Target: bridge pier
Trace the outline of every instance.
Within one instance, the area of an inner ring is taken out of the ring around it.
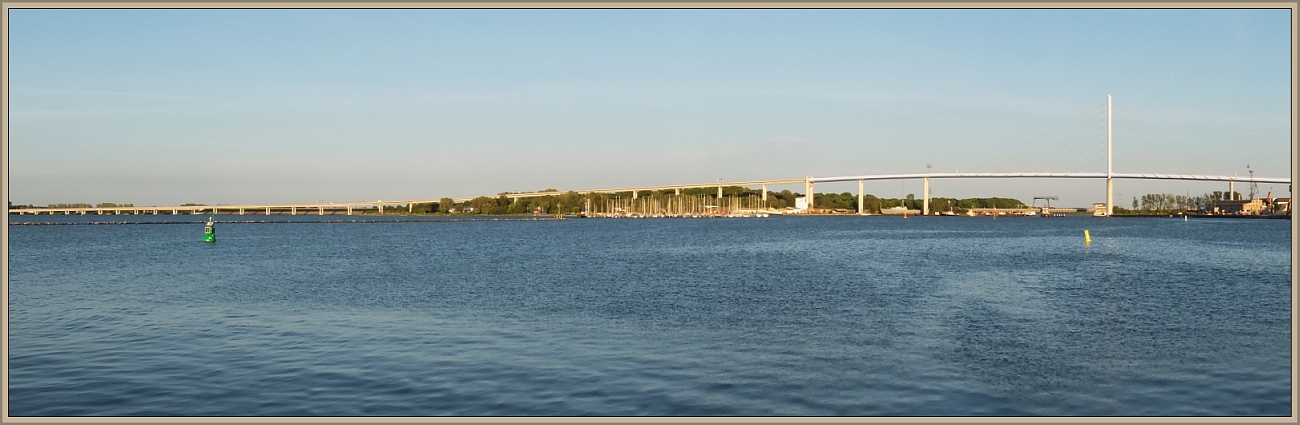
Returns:
[[[321,207],[318,207],[318,215],[324,215],[324,210],[323,206],[319,206]]]
[[[768,193],[767,184],[762,184],[762,201],[764,202],[764,206],[766,207],[766,203],[768,199]]]
[[[378,214],[381,215],[383,214],[383,205],[381,204],[379,205],[378,206]]]
[[[348,205],[347,208],[347,215],[351,216],[352,214],[353,216],[353,211],[352,213],[353,207],[350,205]]]
[[[922,216],[929,216],[929,203],[930,195],[929,182],[930,178],[925,176],[923,186],[923,205]]]
[[[1234,186],[1235,181],[1231,180],[1229,180],[1228,200],[1236,200],[1234,195],[1235,191]]]
[[[1113,178],[1108,177],[1106,181],[1106,210],[1107,208],[1106,216],[1109,217],[1113,215]]]
[[[813,211],[815,203],[814,202],[814,184],[811,180],[810,176],[805,179],[806,192],[805,196],[807,203],[807,210],[810,214]]]
[[[723,187],[719,185],[717,193],[717,197],[720,201],[722,199],[723,195]]]
[[[270,207],[266,207],[265,211],[265,215],[269,216],[271,213],[271,209]]]
[[[675,192],[675,195],[681,195],[681,188],[674,188]]]
[[[858,215],[864,215],[864,181],[860,179],[858,181],[858,188],[857,205]]]
[[[291,207],[291,214],[289,215],[296,215],[296,207]]]
[[[244,208],[239,208],[238,214],[242,216],[243,214],[244,216]]]

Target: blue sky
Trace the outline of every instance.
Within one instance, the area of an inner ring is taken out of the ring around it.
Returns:
[[[1289,10],[437,10],[9,10],[9,190],[14,203],[118,202],[148,205],[389,200],[483,195],[550,188],[571,189],[888,173],[940,171],[1105,171],[1105,95],[1114,95],[1115,171],[1245,175],[1247,163],[1260,176],[1287,177],[1291,171],[1291,42]],[[1104,182],[1060,180],[969,180],[934,182],[933,196],[1061,196],[1060,205],[1087,206],[1104,198]],[[1117,202],[1148,192],[1192,194],[1225,189],[1227,184],[1119,181]],[[867,191],[882,196],[920,192],[920,182],[876,182]],[[818,191],[856,192],[856,183],[818,185]]]

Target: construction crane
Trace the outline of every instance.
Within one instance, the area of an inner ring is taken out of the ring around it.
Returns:
[[[1250,178],[1251,181],[1249,189],[1249,199],[1253,200],[1257,194],[1258,190],[1257,184],[1253,178],[1253,169],[1251,169],[1249,164],[1246,166],[1251,177]]]

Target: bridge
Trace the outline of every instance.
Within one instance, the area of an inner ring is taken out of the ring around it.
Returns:
[[[762,186],[762,201],[767,201],[768,185],[804,184],[806,194],[812,194],[816,183],[859,181],[858,210],[863,211],[863,182],[875,180],[924,180],[922,214],[929,215],[929,179],[1031,178],[1107,180],[1107,200],[1111,200],[1112,179],[1219,181],[1229,183],[1228,194],[1233,192],[1235,182],[1291,184],[1290,178],[1138,173],[998,173],[963,172],[958,173],[929,173],[864,175],[829,177],[807,177],[800,179],[781,179],[734,182],[686,184],[574,190],[577,194],[630,192],[634,200],[639,192],[673,190],[679,195],[684,188],[717,188],[718,198],[722,197],[722,188],[728,186]],[[408,212],[413,210],[413,205],[439,203],[440,199],[412,199],[408,200],[331,203],[215,205],[156,206],[107,207],[95,208],[23,208],[10,210],[10,214],[109,214],[192,214],[223,213],[243,215],[248,214],[341,214],[352,215],[355,209],[376,207],[381,214],[386,206],[405,205]],[[498,195],[512,199],[559,195],[566,192],[546,191],[542,192],[510,193]],[[455,202],[464,202],[477,197],[448,198]],[[1107,215],[1113,211],[1108,204]],[[810,196],[809,206],[815,201]]]
[[[767,202],[767,185],[804,184],[808,206],[814,205],[814,185],[818,183],[858,181],[858,211],[863,211],[863,183],[870,180],[909,180],[920,179],[924,181],[922,214],[929,215],[929,179],[1039,178],[1064,179],[1104,179],[1106,183],[1106,216],[1113,214],[1113,180],[1118,179],[1212,181],[1228,182],[1228,194],[1233,193],[1235,182],[1291,184],[1291,178],[1253,177],[1204,175],[1186,174],[1132,173],[1114,173],[1112,167],[1111,98],[1107,95],[1107,172],[1015,172],[997,173],[993,172],[886,174],[827,177],[807,177],[795,179],[783,179],[630,187],[574,190],[577,194],[630,192],[634,200],[639,192],[673,190],[679,195],[683,189],[716,187],[718,199],[722,197],[723,186],[762,186],[762,201]],[[413,210],[413,205],[438,203],[441,199],[411,199],[407,200],[330,203],[219,205],[203,205],[83,208],[28,208],[10,209],[11,214],[152,214],[199,214],[224,212],[233,214],[262,213],[269,215],[273,212],[294,214],[315,212],[320,215],[343,213],[351,216],[356,208],[377,208],[381,214],[386,205],[406,205],[408,212]],[[568,192],[550,191],[507,193],[496,195],[513,199],[558,195]],[[448,198],[455,202],[464,202],[478,197]]]
[[[767,201],[768,185],[805,184],[805,194],[812,194],[816,183],[859,181],[858,210],[863,211],[863,182],[874,180],[912,180],[919,179],[924,181],[922,214],[929,215],[929,179],[1033,178],[1068,179],[1103,179],[1107,181],[1107,200],[1113,201],[1111,180],[1120,179],[1217,181],[1229,183],[1228,194],[1233,192],[1235,182],[1291,184],[1291,179],[1283,178],[1172,174],[1134,173],[998,173],[963,172],[959,173],[929,173],[864,175],[829,177],[807,177],[800,179],[782,179],[631,187],[573,190],[577,194],[630,192],[633,198],[638,197],[638,192],[672,190],[679,195],[684,188],[717,188],[718,197],[722,197],[722,188],[728,186],[762,186],[762,201]],[[441,199],[411,199],[407,200],[328,203],[217,205],[151,206],[73,208],[27,208],[11,209],[10,214],[109,214],[192,214],[223,213],[243,215],[248,214],[341,214],[352,215],[355,209],[376,207],[381,214],[386,206],[405,205],[408,212],[413,210],[413,205],[438,203]],[[567,192],[546,191],[542,192],[508,193],[498,195],[512,199],[559,195]],[[454,202],[464,202],[477,197],[450,198]],[[1108,201],[1108,215],[1113,211]],[[815,201],[809,196],[809,206]]]

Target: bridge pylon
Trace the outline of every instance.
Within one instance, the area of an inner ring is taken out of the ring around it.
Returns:
[[[1106,216],[1109,217],[1113,215],[1113,208],[1114,204],[1113,193],[1112,147],[1112,97],[1108,93],[1107,98],[1107,165],[1106,188]]]

